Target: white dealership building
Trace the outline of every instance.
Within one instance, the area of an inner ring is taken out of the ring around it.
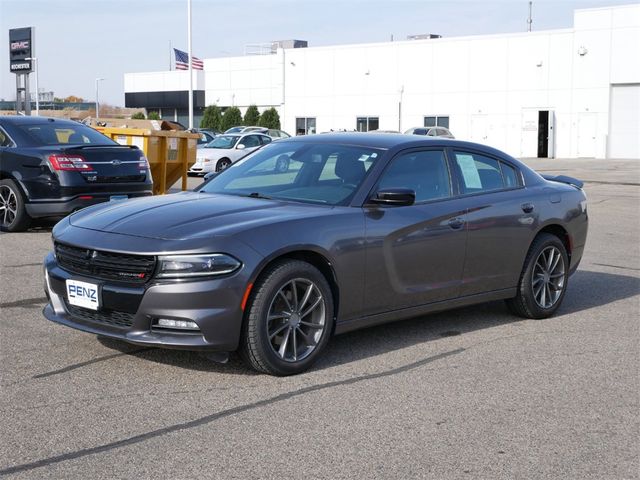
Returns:
[[[206,105],[247,107],[254,103],[261,110],[274,106],[279,112],[283,129],[292,134],[319,133],[334,130],[405,130],[411,127],[436,124],[447,126],[457,138],[491,145],[519,157],[555,157],[640,158],[640,4],[575,10],[573,27],[557,30],[449,38],[433,38],[377,43],[287,49],[288,42],[281,42],[268,54],[204,59],[204,71],[194,71],[194,98],[197,125]],[[125,73],[125,105],[160,111],[164,118],[176,119],[185,123],[188,95],[188,71]]]

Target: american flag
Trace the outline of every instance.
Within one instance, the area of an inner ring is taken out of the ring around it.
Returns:
[[[174,48],[175,58],[175,66],[176,70],[188,70],[188,60],[189,58],[188,53]],[[194,56],[192,60],[192,68],[195,70],[203,70],[203,61],[200,59]]]

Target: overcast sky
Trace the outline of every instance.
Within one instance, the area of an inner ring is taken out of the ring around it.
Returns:
[[[29,26],[36,27],[35,43],[40,72],[39,86],[59,97],[74,95],[93,101],[95,78],[105,77],[100,87],[100,99],[114,105],[124,105],[123,76],[125,72],[161,71],[169,68],[170,43],[177,48],[187,51],[187,0],[0,0],[0,46],[0,98],[15,100],[15,78],[8,67],[8,29]],[[447,37],[465,35],[504,33],[526,31],[528,0],[241,0],[193,0],[193,55],[200,58],[243,55],[245,45],[292,38],[307,40],[310,46],[388,41],[391,35],[400,40],[411,34],[437,33]],[[533,29],[538,30],[569,28],[573,25],[573,9],[637,3],[630,0],[534,0]],[[31,88],[35,90],[35,77],[32,73]]]

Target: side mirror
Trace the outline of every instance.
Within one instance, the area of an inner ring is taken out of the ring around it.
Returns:
[[[204,175],[203,179],[205,182],[219,175],[220,171],[215,171],[217,172],[210,172]]]
[[[415,204],[415,191],[411,189],[401,188],[391,188],[387,189],[379,190],[374,197],[370,199],[371,202],[377,204],[393,206],[409,206]]]
[[[240,150],[244,150],[246,148],[244,144],[240,144],[238,145],[237,145],[236,149]]]

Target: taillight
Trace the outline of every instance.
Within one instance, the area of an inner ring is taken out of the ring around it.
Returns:
[[[141,169],[148,169],[150,168],[148,160],[144,155],[141,155],[139,161],[138,167]]]
[[[49,162],[53,169],[57,171],[84,171],[91,170],[91,167],[86,163],[84,158],[78,155],[73,155],[73,156],[61,154],[54,154],[49,156]]]

